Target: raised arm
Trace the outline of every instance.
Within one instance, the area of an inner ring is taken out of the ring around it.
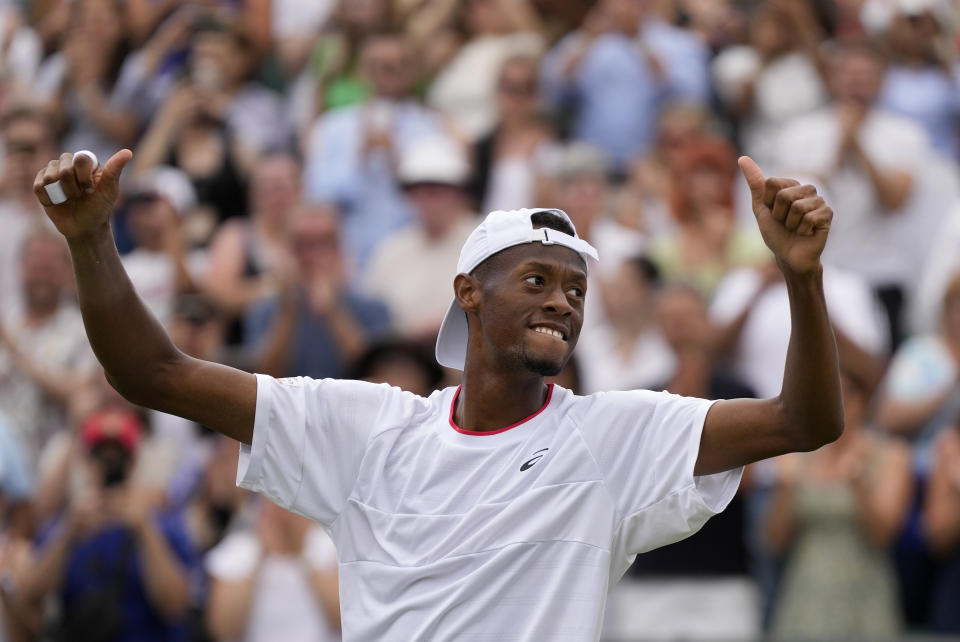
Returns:
[[[791,331],[782,389],[779,397],[763,400],[742,399],[716,402],[707,414],[695,470],[696,475],[718,472],[789,452],[813,450],[836,439],[843,431],[843,414],[836,343],[826,309],[820,260],[832,218],[832,212],[813,187],[785,178],[764,178],[758,166],[749,157],[741,157],[739,164],[752,193],[752,205],[764,241],[772,251],[785,278],[790,301]]]
[[[240,441],[251,443],[256,399],[256,382],[253,375],[218,364],[202,361],[186,356],[173,345],[162,326],[148,311],[134,290],[123,267],[111,232],[109,218],[117,197],[120,172],[133,156],[129,150],[122,150],[109,159],[102,170],[95,170],[89,157],[66,153],[38,173],[34,185],[34,191],[52,222],[67,239],[75,272],[80,306],[88,338],[111,383],[122,395],[133,403],[190,419]],[[43,186],[59,180],[69,200],[53,206]]]

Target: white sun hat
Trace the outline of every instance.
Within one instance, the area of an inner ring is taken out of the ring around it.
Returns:
[[[468,274],[489,257],[512,246],[537,242],[547,245],[561,245],[577,251],[589,268],[590,263],[598,261],[598,254],[595,248],[575,234],[572,236],[550,228],[535,228],[530,216],[536,213],[543,212],[554,214],[574,227],[568,215],[561,210],[555,209],[536,208],[505,211],[493,211],[473,230],[461,249],[457,267],[457,274]],[[454,298],[444,318],[438,335],[435,354],[439,364],[446,367],[464,370],[468,338],[468,326],[466,313],[460,308]]]

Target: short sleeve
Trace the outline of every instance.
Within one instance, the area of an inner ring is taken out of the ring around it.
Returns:
[[[371,436],[393,426],[403,425],[425,406],[425,399],[386,385],[347,380],[296,378],[277,379],[258,373],[256,411],[252,444],[241,444],[237,481],[239,486],[264,495],[279,505],[326,525],[336,520],[355,484],[362,459]]]
[[[681,540],[699,530],[708,518],[724,509],[736,493],[742,473],[742,468],[711,475],[694,476],[693,471],[698,456],[703,425],[712,401],[644,390],[598,393],[582,424],[584,437],[599,466],[615,507],[618,521],[617,536],[619,552],[630,556]]]

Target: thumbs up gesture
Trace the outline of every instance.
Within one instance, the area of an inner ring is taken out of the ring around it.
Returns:
[[[744,156],[739,159],[738,164],[751,192],[753,209],[763,240],[773,253],[782,271],[800,275],[810,274],[820,270],[820,256],[825,246],[833,215],[832,211],[812,185],[801,185],[796,180],[785,178],[765,178],[757,164],[749,157]]]
[[[65,153],[57,160],[52,160],[38,172],[34,182],[34,192],[48,216],[60,232],[70,241],[79,239],[109,225],[110,215],[119,192],[119,180],[122,169],[132,157],[132,153],[125,149],[114,154],[101,169],[95,166],[95,162],[89,155]],[[54,205],[44,186],[56,183],[60,184],[67,201]]]

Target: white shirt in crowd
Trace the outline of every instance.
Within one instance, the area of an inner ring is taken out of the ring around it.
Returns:
[[[869,111],[858,133],[858,142],[874,164],[880,169],[896,169],[909,172],[914,180],[912,194],[907,203],[895,212],[883,209],[863,165],[849,159],[837,165],[842,133],[838,112],[833,107],[793,120],[778,138],[775,153],[777,170],[788,177],[799,174],[814,177],[825,189],[825,196],[834,212],[829,241],[823,253],[824,263],[853,271],[870,281],[871,285],[902,284],[909,274],[918,272],[924,251],[922,246],[904,244],[904,239],[919,222],[921,211],[916,205],[925,192],[920,169],[933,155],[924,131],[911,120],[877,109]]]
[[[254,592],[242,642],[335,642],[341,638],[327,621],[304,568],[305,563],[314,568],[328,568],[336,565],[336,551],[329,537],[322,527],[314,525],[307,531],[304,543],[303,560],[284,555],[271,555],[264,559]],[[205,563],[207,571],[213,579],[234,582],[245,580],[253,575],[263,554],[261,545],[253,531],[238,531],[228,535],[208,555]]]
[[[87,376],[95,371],[97,363],[86,337],[79,309],[74,305],[64,303],[41,326],[28,325],[22,312],[14,312],[4,319],[5,328],[11,338],[28,358],[54,373]],[[0,411],[8,417],[34,469],[42,447],[51,436],[67,428],[68,424],[66,409],[48,396],[36,382],[16,366],[7,350],[0,348]]]
[[[725,507],[737,489],[742,469],[702,477],[692,475],[709,401],[647,391],[609,392],[582,397],[553,385],[542,408],[522,422],[498,431],[474,433],[453,426],[452,411],[458,389],[446,388],[425,399],[389,386],[342,380],[276,379],[259,374],[253,444],[241,446],[237,483],[328,527],[340,559],[343,638],[369,640],[534,640],[575,641],[599,639],[606,594],[639,553],[685,538]]]
[[[421,226],[408,226],[393,233],[380,243],[372,256],[364,279],[366,293],[387,305],[394,327],[403,334],[413,335],[437,330],[453,296],[453,279],[450,275],[455,273],[460,250],[477,223],[473,216],[465,214],[448,232],[444,238],[435,241],[428,238]]]
[[[729,323],[738,317],[748,305],[752,307],[741,332],[732,364],[736,374],[762,398],[774,397],[780,394],[789,342],[791,323],[788,294],[785,283],[772,284],[754,301],[755,296],[762,285],[761,276],[755,269],[742,268],[730,272],[720,283],[711,304],[710,315],[712,321],[722,324]],[[867,284],[854,273],[827,267],[823,271],[824,291],[831,322],[859,346],[870,353],[879,356],[885,353],[887,332],[878,307]]]

